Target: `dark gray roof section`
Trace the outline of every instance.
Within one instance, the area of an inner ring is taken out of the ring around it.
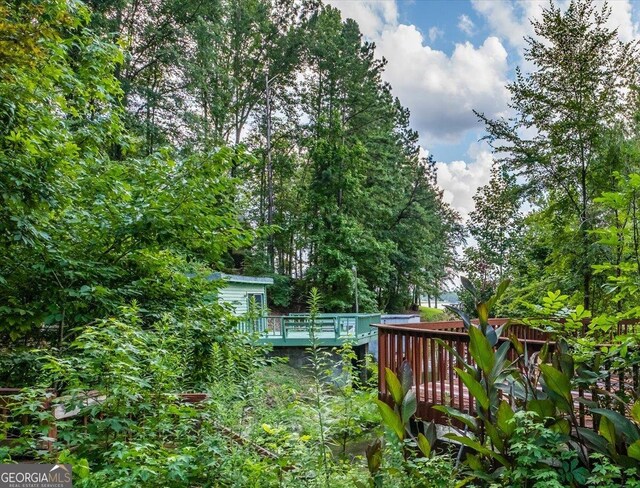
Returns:
[[[218,272],[209,275],[207,279],[212,280],[224,280],[229,282],[238,283],[259,284],[266,285],[270,285],[274,283],[273,278],[267,277],[244,276],[240,275],[234,275]]]

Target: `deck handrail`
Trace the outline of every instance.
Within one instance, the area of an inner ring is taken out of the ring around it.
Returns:
[[[260,341],[277,346],[305,347],[311,345],[311,315],[307,313],[293,313],[286,315],[268,315],[249,322],[240,322],[239,327],[242,331],[258,333]],[[316,337],[323,346],[339,346],[348,341],[369,342],[377,333],[377,329],[371,325],[381,320],[381,315],[373,313],[320,313],[315,316]]]
[[[448,422],[447,418],[440,412],[431,407],[442,404],[452,406],[464,412],[473,414],[475,410],[475,399],[469,394],[462,381],[455,373],[454,366],[461,367],[456,356],[449,351],[448,346],[467,362],[473,365],[473,360],[469,351],[469,336],[461,321],[450,321],[446,322],[398,324],[374,324],[378,331],[379,396],[383,400],[389,402],[390,396],[385,383],[385,367],[397,373],[403,361],[408,361],[414,373],[413,386],[418,402],[418,416],[425,420],[434,420],[438,422]],[[500,342],[510,341],[508,335],[514,334],[530,353],[538,351],[547,343],[552,351],[555,345],[552,332],[538,330],[519,321],[513,321],[509,326],[509,334],[505,334],[498,338]],[[598,387],[619,394],[629,389],[637,389],[640,385],[640,367],[635,366],[626,370],[609,370],[606,377]],[[594,426],[593,420],[579,398],[597,401],[600,397],[595,387],[592,391],[580,389],[575,392],[577,415],[582,426]],[[631,325],[638,325],[640,321],[627,321],[621,321],[618,328],[620,332],[627,332]],[[495,327],[508,323],[509,319],[493,319],[489,322]],[[511,359],[515,359],[515,349],[508,352]]]
[[[439,338],[447,340],[455,338],[459,339],[463,342],[469,342],[469,334],[465,331],[438,330],[411,328],[407,327],[402,329],[403,332],[428,332],[429,337]],[[518,337],[518,339],[530,344],[544,345],[549,340],[541,339],[522,338]],[[498,338],[498,342],[508,342],[510,337],[502,336]],[[386,324],[382,326],[378,324],[373,325],[379,329],[387,329]]]

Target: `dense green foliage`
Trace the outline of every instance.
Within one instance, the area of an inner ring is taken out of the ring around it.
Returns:
[[[445,311],[440,309],[427,307],[422,305],[419,310],[420,316],[421,321],[426,322],[431,322],[447,320],[448,319],[448,315]]]
[[[207,268],[216,266],[229,250],[248,244],[255,232],[240,221],[242,199],[238,196],[237,183],[227,175],[234,161],[250,158],[239,148],[185,155],[168,146],[146,155],[138,146],[138,140],[124,131],[119,103],[122,93],[114,72],[122,61],[123,52],[88,28],[90,13],[81,3],[45,2],[38,6],[26,4],[7,10],[9,25],[25,35],[34,46],[25,41],[22,54],[17,50],[15,61],[2,64],[0,78],[2,129],[0,144],[0,184],[3,200],[0,223],[3,253],[0,258],[0,338],[35,343],[43,339],[61,347],[74,328],[105,317],[135,300],[146,321],[156,321],[166,312],[180,320],[211,303],[215,285],[201,279]],[[116,145],[123,157],[115,160],[109,154]]]
[[[0,459],[4,462],[33,459],[43,462],[58,460],[73,464],[75,485],[88,487],[295,486],[304,479],[308,486],[352,486],[356,480],[367,480],[363,462],[352,463],[351,443],[358,442],[379,424],[371,398],[375,393],[359,381],[353,370],[348,346],[342,353],[344,367],[336,377],[336,386],[317,382],[315,374],[323,375],[331,365],[320,354],[313,375],[267,361],[263,350],[254,345],[254,338],[219,329],[201,330],[197,324],[177,323],[166,318],[143,330],[138,310],[126,310],[118,317],[85,328],[63,356],[39,352],[42,369],[38,384],[7,400],[11,416],[3,420],[1,433],[9,435],[10,443],[0,445]],[[52,451],[42,450],[53,412],[73,412],[77,413],[64,420],[57,420],[57,440]],[[187,403],[176,393],[192,390],[210,392],[210,398],[198,404]],[[317,408],[325,424],[318,424],[308,411]],[[54,384],[60,394],[53,399],[44,387]],[[227,338],[222,346],[214,341],[221,334]],[[10,435],[18,430],[21,435],[16,439]],[[43,407],[47,397],[52,405]],[[202,378],[202,372],[212,373]],[[323,477],[315,481],[318,472]]]
[[[364,460],[352,443],[364,442],[378,424],[370,386],[360,380],[353,348],[343,347],[338,365],[328,363],[325,352],[313,348],[312,381],[290,387],[274,383],[268,372],[275,368],[253,336],[240,332],[231,313],[216,298],[219,283],[206,279],[214,269],[275,275],[274,306],[294,307],[314,284],[324,292],[324,307],[336,312],[352,308],[357,268],[361,310],[405,309],[415,302],[421,290],[442,280],[457,238],[456,215],[440,200],[432,161],[419,157],[416,134],[408,128],[408,115],[381,80],[383,67],[353,21],[343,22],[337,10],[311,3],[260,0],[243,2],[92,2],[45,0],[41,2],[0,2],[0,247],[0,384],[24,389],[2,400],[9,413],[0,423],[2,461],[30,460],[71,462],[78,486],[278,486],[297,485],[350,486],[368,480]],[[182,392],[206,391],[211,399],[192,405]],[[58,428],[55,441],[48,437],[53,423]]]
[[[336,9],[285,2],[213,2],[190,9],[190,3],[93,2],[88,8],[79,2],[46,2],[35,5],[2,3],[3,31],[16,33],[3,40],[0,82],[2,127],[0,152],[2,200],[0,226],[3,251],[0,264],[0,335],[13,341],[56,338],[61,346],[69,329],[109,315],[135,299],[149,321],[167,312],[183,315],[205,302],[215,286],[185,278],[212,269],[277,274],[273,306],[291,307],[315,284],[323,292],[327,308],[335,312],[353,308],[356,269],[361,310],[408,308],[425,288],[442,279],[451,260],[456,233],[455,215],[443,204],[435,187],[432,163],[418,157],[417,135],[408,128],[408,115],[380,79],[384,64],[373,57],[373,46],[363,43],[356,23],[342,21]],[[270,81],[269,98],[265,100],[265,71]],[[268,142],[263,137],[266,122],[270,128]],[[273,112],[263,117],[266,100]],[[303,83],[296,74],[310,71]],[[193,49],[180,49],[187,42]]]
[[[640,309],[639,142],[637,127],[638,53],[636,43],[622,44],[607,23],[609,12],[585,0],[573,0],[565,10],[551,4],[534,24],[525,59],[534,67],[510,84],[513,118],[484,121],[498,158],[489,183],[478,191],[468,228],[476,244],[464,251],[463,303],[480,321],[474,326],[464,311],[456,310],[469,332],[469,356],[458,358],[455,372],[476,400],[475,415],[442,405],[436,408],[465,427],[467,435],[445,435],[467,449],[466,456],[442,448],[433,425],[416,420],[417,400],[409,365],[385,373],[392,401],[375,400],[375,367],[359,360],[351,344],[330,352],[319,347],[315,320],[320,308],[333,312],[353,310],[357,291],[361,311],[402,311],[418,305],[420,295],[441,296],[462,234],[456,213],[442,201],[433,159],[422,157],[408,114],[382,79],[385,67],[352,19],[344,21],[337,10],[312,0],[116,1],[53,0],[0,3],[0,384],[22,390],[2,398],[0,459],[71,462],[78,486],[114,487],[251,486],[638,486],[640,463],[640,404],[632,384],[584,404],[596,418],[597,433],[578,424],[571,395],[575,389],[594,389],[607,372],[640,367],[640,336],[632,329],[620,334],[618,321],[637,317]],[[270,357],[255,335],[241,332],[237,321],[255,319],[255,311],[237,318],[216,298],[220,283],[207,279],[214,270],[274,276],[270,305],[282,309],[311,308],[309,369],[296,373]],[[554,343],[531,355],[514,337],[506,341],[487,319],[498,312],[530,317],[525,324],[552,334]],[[423,318],[436,321],[448,315],[424,306]],[[191,404],[187,391],[208,395]]]
[[[452,216],[434,191],[433,161],[421,159],[418,154],[417,134],[408,128],[408,113],[391,97],[390,90],[380,79],[384,65],[374,58],[373,44],[362,43],[357,25],[352,21],[342,22],[337,11],[328,9],[313,17],[310,24],[313,46],[308,54],[310,73],[302,87],[303,106],[311,121],[304,126],[305,144],[308,149],[308,166],[303,169],[303,178],[308,181],[308,210],[304,227],[310,230],[299,235],[309,247],[309,276],[324,293],[328,308],[350,309],[354,287],[352,267],[357,266],[362,309],[384,308],[394,310],[406,308],[416,299],[408,292],[424,288],[442,278],[452,243],[439,236],[451,236]]]

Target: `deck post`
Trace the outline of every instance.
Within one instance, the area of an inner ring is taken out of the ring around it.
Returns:
[[[369,374],[366,361],[369,350],[369,343],[364,344],[354,348],[356,353],[357,360],[359,367],[359,375],[360,379],[363,383],[367,382],[369,378]]]

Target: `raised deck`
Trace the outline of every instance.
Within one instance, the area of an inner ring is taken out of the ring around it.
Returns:
[[[377,329],[372,325],[381,322],[381,314],[319,314],[313,323],[309,314],[300,313],[283,316],[269,316],[241,324],[242,329],[247,332],[254,331],[259,333],[260,341],[278,347],[310,347],[312,342],[312,327],[318,345],[326,347],[336,347],[348,342],[356,346],[367,344],[377,337]]]
[[[448,405],[466,413],[475,414],[475,400],[455,372],[454,367],[460,367],[456,358],[438,340],[448,345],[469,363],[473,364],[469,349],[469,337],[461,322],[437,322],[433,323],[401,324],[377,324],[378,335],[379,395],[385,401],[390,402],[390,396],[385,383],[385,367],[397,373],[403,361],[408,361],[414,373],[414,388],[418,402],[417,416],[427,421],[432,420],[444,424],[449,423],[448,417],[432,408],[436,405]],[[580,389],[573,392],[576,415],[582,427],[593,427],[593,420],[582,400],[601,402],[614,409],[610,397],[599,393],[604,391],[624,396],[634,392],[639,393],[640,377],[638,365],[626,370],[611,370],[589,390]],[[548,334],[523,325],[512,325],[509,329],[526,347],[529,354],[540,350],[549,338]],[[493,326],[499,326],[505,323],[507,319],[495,319],[490,321]],[[629,323],[620,323],[620,329],[626,331]],[[512,349],[510,353],[512,360],[515,353]],[[506,400],[512,401],[506,393]],[[509,340],[504,336],[501,341]]]

